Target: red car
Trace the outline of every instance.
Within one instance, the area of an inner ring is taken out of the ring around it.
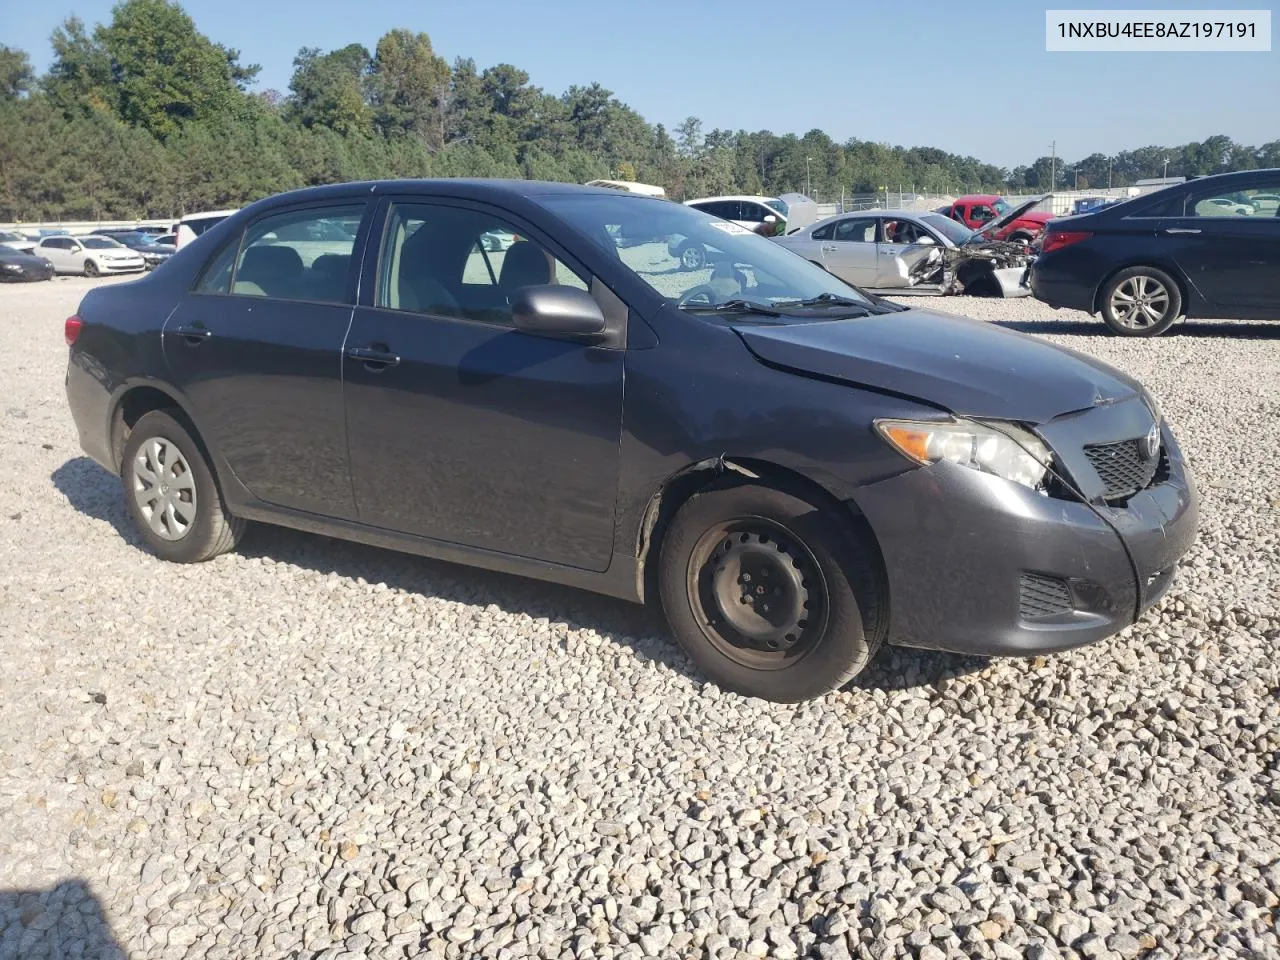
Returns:
[[[955,200],[953,204],[938,211],[974,230],[980,229],[987,223],[1012,211],[1013,207],[1007,200],[996,195],[966,195]],[[992,239],[1031,242],[1038,238],[1053,215],[1047,212],[1027,211],[996,231]]]

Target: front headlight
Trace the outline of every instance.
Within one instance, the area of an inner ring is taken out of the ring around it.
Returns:
[[[922,465],[944,460],[1000,477],[1033,489],[1042,489],[1052,455],[1046,445],[1029,431],[1009,423],[1001,423],[997,426],[964,419],[937,422],[880,419],[874,422],[876,429],[887,442],[905,456]]]
[[[0,265],[0,269],[10,272],[21,272],[23,268],[20,264],[5,263]]]

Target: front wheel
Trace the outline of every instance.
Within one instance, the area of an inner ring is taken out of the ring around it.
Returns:
[[[1117,335],[1132,337],[1153,337],[1165,332],[1179,317],[1182,310],[1181,293],[1175,281],[1166,273],[1153,267],[1140,266],[1121,270],[1104,285],[1101,294],[1101,311],[1104,322]]]
[[[96,263],[91,259],[87,259],[84,264],[83,269],[84,276],[92,278],[99,276],[99,269]]]
[[[663,609],[678,641],[707,677],[728,690],[779,702],[798,702],[836,689],[858,674],[870,660],[884,635],[882,589],[862,543],[850,525],[802,498],[773,488],[747,484],[718,487],[696,495],[678,510],[661,547],[659,581]]]
[[[227,513],[209,465],[185,424],[167,411],[150,411],[136,422],[125,445],[121,467],[127,508],[145,542],[161,558],[172,562],[189,563],[205,561],[234,547],[243,532],[245,523]]]

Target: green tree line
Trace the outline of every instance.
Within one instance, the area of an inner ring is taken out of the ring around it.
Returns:
[[[174,216],[194,210],[237,206],[282,190],[323,183],[393,177],[508,177],[582,182],[601,177],[661,184],[676,198],[725,193],[808,192],[819,200],[902,189],[929,192],[1041,190],[1128,184],[1149,176],[1199,174],[1280,165],[1280,140],[1252,148],[1219,136],[1177,147],[1149,147],[1065,163],[1049,156],[1011,170],[930,147],[900,147],[853,138],[840,144],[816,128],[803,135],[705,129],[693,116],[671,131],[649,122],[596,82],[572,87],[558,95],[535,86],[526,72],[508,63],[481,68],[467,57],[448,62],[435,52],[428,34],[399,28],[384,35],[372,51],[357,43],[334,50],[299,49],[287,93],[251,90],[260,68],[241,64],[239,52],[205,37],[182,7],[170,0],[122,0],[107,23],[90,28],[73,16],[54,31],[52,66],[37,78],[26,52],[0,45],[0,220],[113,219]]]

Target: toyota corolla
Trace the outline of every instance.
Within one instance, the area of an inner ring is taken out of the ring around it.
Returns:
[[[678,204],[601,189],[528,182],[448,180],[341,184],[274,196],[235,213],[174,255],[165,269],[132,283],[92,289],[66,324],[68,398],[83,449],[122,480],[126,505],[149,549],[171,562],[198,562],[234,548],[248,521],[263,521],[661,604],[675,636],[709,679],[742,693],[791,702],[832,690],[861,671],[882,642],[987,655],[1045,653],[1099,640],[1133,622],[1162,595],[1196,532],[1197,496],[1178,445],[1154,398],[1135,380],[1097,360],[992,325],[880,300],[744,228]],[[703,269],[685,270],[668,249],[674,236],[693,237],[708,253]],[[519,238],[501,250],[484,240],[495,234]]]

